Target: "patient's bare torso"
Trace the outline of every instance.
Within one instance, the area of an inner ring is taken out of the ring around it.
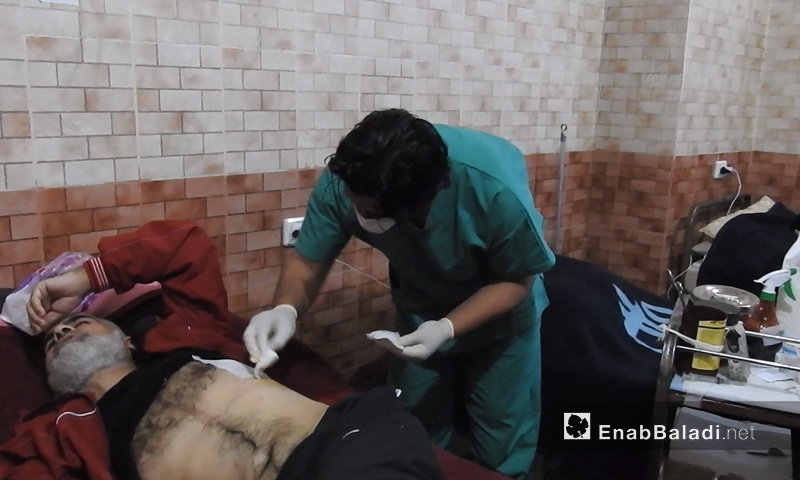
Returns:
[[[171,478],[185,480],[214,480],[218,479],[273,480],[288,456],[297,445],[313,431],[326,409],[325,405],[310,400],[269,380],[242,380],[227,372],[205,364],[190,362],[173,375],[151,405],[135,431],[131,446],[142,480],[156,480]]]

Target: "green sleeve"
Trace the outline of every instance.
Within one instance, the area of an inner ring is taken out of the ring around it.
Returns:
[[[308,206],[300,233],[295,247],[300,255],[309,261],[326,264],[332,262],[339,254],[351,237],[351,233],[347,226],[345,218],[350,206],[350,202],[344,194],[341,181],[334,177],[330,171],[326,169],[313,189],[309,199]]]
[[[532,205],[526,207],[521,201],[509,191],[501,191],[494,199],[489,217],[488,257],[491,271],[500,278],[519,278],[542,273],[550,269],[555,264],[555,255],[546,243],[542,230],[542,217]]]

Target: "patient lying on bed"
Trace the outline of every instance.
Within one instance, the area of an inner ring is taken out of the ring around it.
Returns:
[[[379,478],[398,478],[403,470],[407,478],[439,478],[435,457],[418,422],[406,412],[392,389],[380,389],[345,401],[332,407],[311,400],[269,379],[255,379],[248,366],[229,360],[214,364],[219,355],[184,348],[169,354],[152,354],[137,367],[132,360],[130,341],[116,325],[103,319],[77,314],[61,320],[46,335],[46,360],[49,382],[57,393],[91,392],[98,400],[98,407],[109,437],[113,470],[116,480],[135,479],[137,471],[142,480],[170,478],[215,479],[246,478],[262,479],[287,478],[320,478],[319,469],[324,468],[324,478]],[[326,466],[325,457],[334,460]]]
[[[303,396],[268,378],[255,379],[252,369],[241,362],[247,355],[240,340],[245,323],[227,310],[227,300],[214,243],[200,228],[189,222],[152,222],[136,231],[100,240],[99,254],[79,269],[41,282],[32,296],[28,311],[35,330],[44,331],[48,381],[57,394],[77,394],[96,402],[109,445],[111,470],[116,480],[133,479],[189,478],[203,480],[238,478],[267,479],[439,479],[443,477],[427,435],[417,420],[406,412],[393,389],[382,388],[350,397],[330,407]],[[66,300],[111,287],[122,293],[136,284],[160,281],[168,312],[145,337],[142,346],[134,352],[131,340],[112,322],[83,314],[69,315],[53,321],[58,309],[69,308]],[[84,414],[61,410],[54,424],[83,420]],[[13,439],[0,449],[0,453],[26,450],[28,442]],[[92,466],[86,478],[108,478]],[[0,477],[4,477],[4,459],[21,457],[0,455]],[[31,435],[32,442],[42,440],[43,435]],[[59,463],[47,460],[48,468]]]

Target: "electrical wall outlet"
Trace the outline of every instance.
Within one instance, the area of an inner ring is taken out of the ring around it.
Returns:
[[[304,217],[295,217],[293,218],[288,218],[283,220],[282,241],[282,245],[285,247],[290,247],[294,246],[299,236],[304,219]]]
[[[712,179],[720,179],[729,172],[727,171],[723,171],[723,168],[728,168],[728,162],[724,160],[719,160],[714,162],[712,173]]]

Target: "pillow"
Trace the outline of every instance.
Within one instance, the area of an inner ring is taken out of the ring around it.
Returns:
[[[746,208],[722,217],[718,218],[699,230],[702,233],[712,238],[715,238],[720,228],[733,218],[742,214],[766,213],[776,202],[769,197],[764,196],[757,202]]]

